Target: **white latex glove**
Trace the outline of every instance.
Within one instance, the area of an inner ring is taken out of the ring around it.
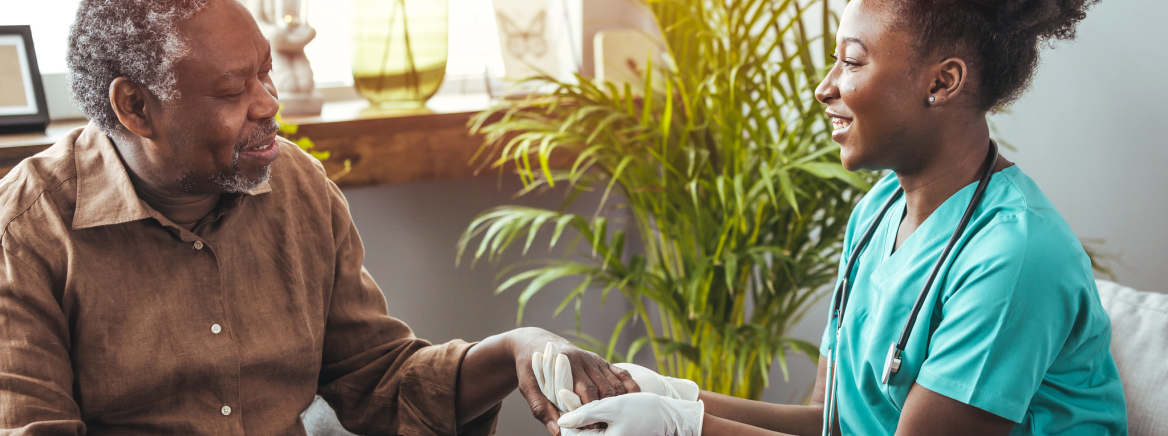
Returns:
[[[696,383],[689,380],[663,376],[653,371],[639,365],[628,363],[619,363],[613,365],[627,371],[642,391],[674,399],[689,401],[698,401],[700,389]],[[568,412],[580,407],[582,401],[571,389],[572,375],[568,374],[565,385],[555,385],[557,396],[552,401],[560,407],[562,412]]]
[[[592,402],[561,416],[557,423],[563,430],[563,435],[596,436],[700,436],[704,417],[704,402],[680,400],[646,392],[641,392],[606,398]],[[570,430],[602,422],[607,424],[607,429],[581,430]]]
[[[573,391],[573,379],[569,360],[566,356],[560,353],[556,344],[548,342],[543,353],[535,352],[532,358],[532,368],[539,387],[546,397],[562,412],[574,410],[580,406],[580,399]],[[562,390],[566,390],[569,395],[564,397],[567,401],[561,400],[557,393]]]
[[[647,368],[631,363],[618,363],[614,365],[628,372],[643,392],[648,392],[680,400],[697,401],[700,390],[697,384],[690,380],[675,378],[661,375]]]
[[[554,343],[548,343],[544,353],[535,353],[532,360],[533,369],[542,392],[562,413],[574,410],[582,405],[582,400],[573,391],[573,381],[568,360],[564,355],[560,354]],[[646,368],[632,363],[619,363],[613,365],[627,371],[643,392],[647,392],[680,400],[697,401],[700,390],[695,382],[688,380],[664,376]]]

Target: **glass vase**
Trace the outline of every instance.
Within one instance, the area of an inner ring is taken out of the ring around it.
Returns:
[[[420,107],[437,91],[444,78],[448,55],[448,0],[354,0],[354,45],[353,72],[355,87],[374,107],[385,108]]]

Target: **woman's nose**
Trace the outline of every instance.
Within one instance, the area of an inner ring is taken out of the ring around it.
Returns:
[[[839,98],[838,88],[835,83],[838,68],[833,67],[828,73],[821,83],[817,87],[815,91],[815,96],[818,101],[826,104],[832,99]]]

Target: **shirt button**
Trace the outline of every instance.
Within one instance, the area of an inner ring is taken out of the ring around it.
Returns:
[[[221,409],[221,411],[222,415],[227,416],[231,414],[232,409],[228,406],[223,406]]]
[[[221,326],[218,324],[212,324],[211,329],[212,333],[217,334],[219,334],[222,330]]]
[[[204,247],[204,243],[201,241],[195,241],[194,244],[194,249],[199,250],[200,250]]]

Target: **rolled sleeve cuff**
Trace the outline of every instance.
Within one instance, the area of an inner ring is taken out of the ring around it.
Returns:
[[[456,340],[444,344],[423,348],[415,354],[403,375],[400,390],[398,414],[399,434],[406,436],[455,436],[459,435],[476,436],[493,434],[501,403],[461,428],[457,426],[456,405],[458,376],[465,355],[475,344]]]

